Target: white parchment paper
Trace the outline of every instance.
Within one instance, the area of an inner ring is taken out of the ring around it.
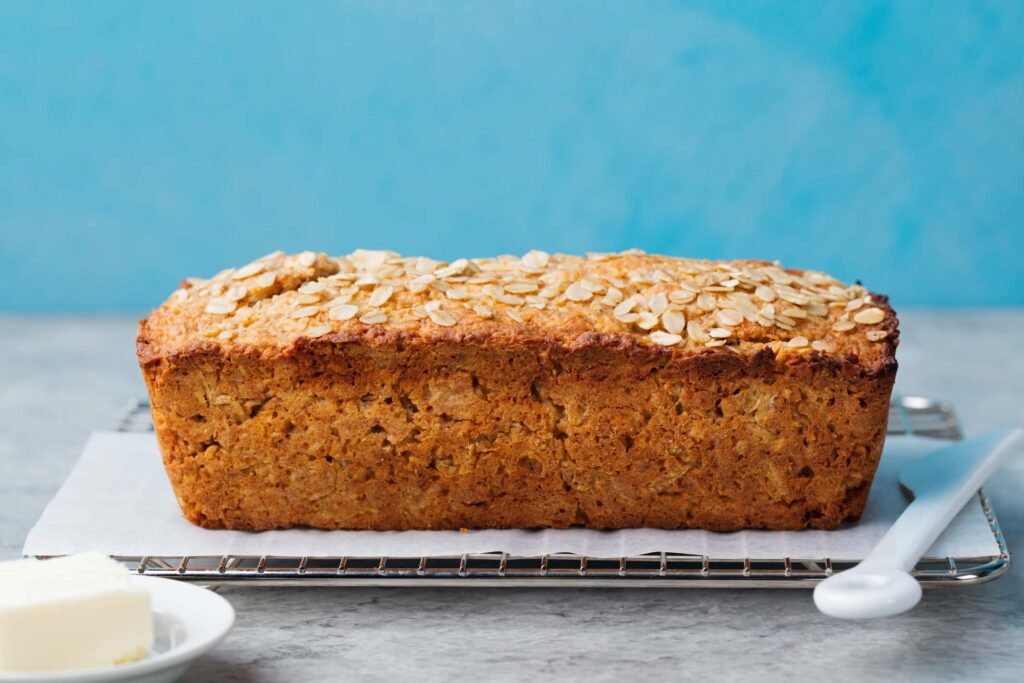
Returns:
[[[501,551],[526,557],[564,552],[600,557],[620,557],[660,551],[722,558],[832,558],[838,560],[861,560],[907,505],[896,479],[902,464],[949,442],[910,437],[890,437],[862,521],[836,531],[788,532],[752,531],[721,533],[687,530],[636,529],[615,531],[565,530],[406,531],[400,532],[292,530],[257,532],[207,530],[191,525],[181,515],[164,472],[153,434],[98,432],[91,435],[77,464],[28,536],[24,546],[25,555],[56,555],[93,550],[120,556],[176,556],[265,555],[288,556],[444,556]],[[980,557],[997,555],[999,551],[977,498],[973,498],[933,546],[929,556]]]

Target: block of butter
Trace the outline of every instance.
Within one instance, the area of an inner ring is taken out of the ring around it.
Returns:
[[[127,662],[145,657],[153,641],[153,623],[148,592],[133,581],[126,567],[106,556],[96,553],[83,554],[41,561],[28,559],[0,563],[0,671],[52,671],[92,668]]]

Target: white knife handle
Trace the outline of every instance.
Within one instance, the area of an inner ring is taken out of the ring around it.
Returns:
[[[815,603],[822,612],[841,618],[868,618],[892,615],[911,609],[921,598],[921,586],[909,573],[950,522],[1009,453],[1021,434],[1021,430],[1005,430],[960,443],[921,459],[904,470],[905,480],[915,490],[915,499],[862,562],[853,568],[830,577],[816,586],[814,592]]]

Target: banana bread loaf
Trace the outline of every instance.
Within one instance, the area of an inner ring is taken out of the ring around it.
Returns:
[[[524,256],[444,262],[360,249],[347,256],[275,253],[207,280],[189,279],[140,325],[137,346],[165,466],[182,511],[191,522],[210,528],[263,529],[304,526],[334,529],[454,529],[472,527],[695,527],[715,530],[831,528],[860,516],[881,453],[896,366],[897,320],[886,298],[818,273],[760,261],[708,262],[630,252],[576,257],[532,251]]]

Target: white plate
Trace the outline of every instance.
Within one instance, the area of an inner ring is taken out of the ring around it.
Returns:
[[[121,665],[70,671],[38,672],[0,672],[0,683],[102,683],[128,680],[149,683],[166,683],[178,679],[194,660],[209,650],[227,635],[234,622],[234,610],[226,600],[212,591],[185,582],[144,576],[132,576],[133,580],[147,589],[151,597],[154,622],[154,644],[148,657],[142,660]]]

